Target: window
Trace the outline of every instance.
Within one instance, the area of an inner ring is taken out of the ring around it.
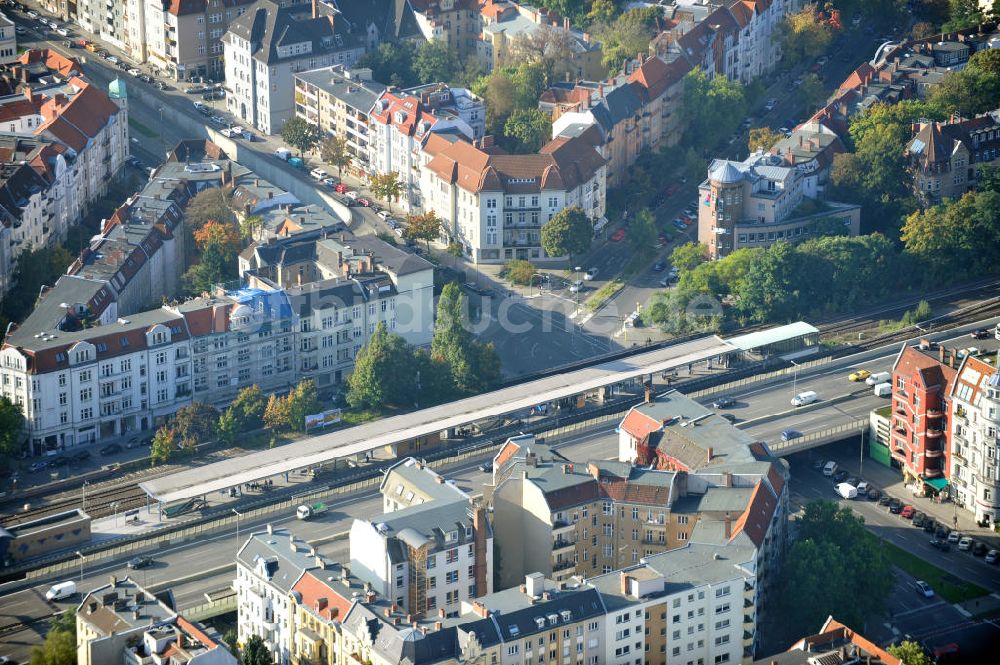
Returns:
[[[456,584],[458,581],[458,571],[448,571],[446,574],[446,584]]]
[[[727,634],[715,638],[715,645],[720,646],[729,643],[731,637]]]
[[[446,554],[446,563],[449,564],[457,562],[459,554],[457,548],[453,548],[448,550]]]

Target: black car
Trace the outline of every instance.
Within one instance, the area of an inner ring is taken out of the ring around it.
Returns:
[[[845,482],[855,487],[859,486],[860,480],[858,477],[851,476],[844,481]]]
[[[842,469],[838,471],[833,475],[834,481],[838,483],[844,482],[849,475],[848,471]]]
[[[935,537],[938,539],[946,539],[949,534],[949,528],[942,526],[938,526],[935,532]]]
[[[924,522],[923,529],[926,533],[933,533],[937,530],[938,526],[937,522],[932,519],[929,519]]]
[[[950,551],[950,545],[947,541],[943,539],[936,538],[929,541],[930,546],[943,552]]]
[[[969,334],[974,339],[980,340],[981,339],[987,339],[990,335],[989,331],[985,329],[976,329]]]
[[[91,453],[86,450],[77,453],[72,456],[72,460],[77,463],[80,463],[89,460],[91,457]]]
[[[717,409],[726,408],[733,406],[736,400],[731,397],[727,396],[722,396],[713,401],[712,406]]]
[[[661,259],[654,264],[652,270],[655,272],[661,272],[666,269],[666,264],[665,260]]]
[[[873,501],[877,501],[881,500],[882,496],[881,491],[875,488],[870,488],[867,493],[867,498]]]
[[[899,500],[894,499],[889,505],[889,511],[893,514],[898,514],[901,512],[903,504]]]
[[[481,472],[488,473],[492,472],[493,468],[492,462],[485,462],[478,467]]]
[[[822,471],[823,467],[824,467],[826,462],[822,459],[818,459],[813,462],[812,465],[813,470],[818,471]]]
[[[883,494],[878,500],[878,505],[882,506],[886,506],[893,502],[893,498],[887,494]]]
[[[730,423],[734,423],[737,421],[737,417],[735,415],[728,413],[724,413],[726,414],[721,414],[723,418],[730,422]]]
[[[912,525],[915,527],[922,528],[926,521],[927,517],[924,513],[917,511],[919,512],[915,513],[912,519]]]
[[[976,541],[973,546],[971,550],[973,555],[978,557],[981,556],[985,556],[989,549],[986,544],[980,541]]]
[[[59,456],[49,460],[48,465],[51,468],[56,468],[68,465],[69,461],[66,457]]]
[[[106,456],[122,452],[123,449],[121,445],[117,443],[113,443],[103,447],[100,451],[101,456]]]
[[[153,559],[147,556],[138,556],[129,560],[127,564],[128,569],[139,569],[146,568],[153,565],[155,563]]]

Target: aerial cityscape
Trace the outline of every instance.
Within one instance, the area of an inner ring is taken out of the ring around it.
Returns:
[[[0,0],[0,665],[920,665],[998,662],[1000,616],[1000,0]]]

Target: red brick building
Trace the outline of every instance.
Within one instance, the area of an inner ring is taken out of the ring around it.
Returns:
[[[905,482],[925,481],[937,492],[944,487],[943,481],[949,478],[950,434],[948,424],[948,395],[956,374],[954,354],[943,347],[925,350],[911,346],[905,346],[897,357],[892,374],[893,391],[890,418],[890,454],[902,467]]]

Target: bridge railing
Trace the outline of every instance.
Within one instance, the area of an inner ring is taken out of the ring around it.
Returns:
[[[819,446],[846,435],[863,432],[869,425],[869,418],[859,418],[850,422],[816,432],[788,441],[781,441],[767,445],[771,452],[779,456]]]

